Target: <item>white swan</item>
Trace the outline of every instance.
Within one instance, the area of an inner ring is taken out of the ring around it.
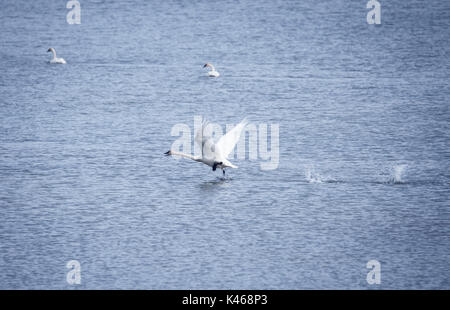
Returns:
[[[51,64],[66,64],[66,61],[62,58],[57,58],[56,56],[56,52],[54,48],[49,48],[47,52],[51,52],[53,53],[53,57],[50,61]]]
[[[225,168],[239,168],[227,160],[227,158],[239,140],[242,131],[247,124],[247,120],[245,119],[237,125],[223,136],[215,144],[211,136],[205,136],[205,129],[209,122],[204,122],[201,129],[196,134],[195,141],[202,149],[202,156],[192,156],[192,155],[170,150],[165,153],[166,156],[175,155],[191,159],[195,161],[203,163],[211,167],[214,172],[218,168],[222,169],[224,176],[225,174]]]
[[[209,67],[212,69],[207,73],[209,77],[218,77],[220,76],[219,72],[217,72],[212,64],[206,63],[203,67],[203,68],[208,67]]]

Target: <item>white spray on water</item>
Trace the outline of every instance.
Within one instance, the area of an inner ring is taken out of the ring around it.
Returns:
[[[391,176],[389,180],[389,183],[397,184],[401,184],[404,183],[404,180],[402,179],[405,169],[408,166],[405,164],[400,164],[402,165],[397,165],[393,166],[393,170],[391,174]]]

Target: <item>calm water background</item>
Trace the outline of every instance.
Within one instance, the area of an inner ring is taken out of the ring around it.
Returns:
[[[367,25],[365,1],[139,1],[81,1],[81,26],[66,23],[66,1],[0,1],[0,288],[75,288],[66,283],[67,261],[80,260],[82,284],[76,288],[205,289],[280,289],[375,288],[366,283],[367,261],[374,258],[382,263],[382,288],[450,288],[449,272],[450,248],[450,131],[449,86],[450,68],[450,1],[382,1],[382,25]],[[206,166],[162,156],[176,138],[170,135],[171,126],[183,122],[193,128],[194,115],[202,115],[221,125],[237,123],[246,115],[252,123],[280,124],[280,162],[277,170],[262,171],[258,161],[232,159],[240,168],[229,172],[226,179]],[[68,65],[49,65],[48,47],[54,47]],[[208,79],[201,65],[211,61],[222,75],[217,79]]]

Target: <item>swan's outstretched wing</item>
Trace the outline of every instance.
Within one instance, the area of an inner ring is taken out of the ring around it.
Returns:
[[[225,160],[231,152],[232,151],[239,140],[242,131],[245,127],[247,124],[247,119],[244,119],[237,125],[231,130],[221,137],[217,143],[216,142],[217,149],[223,157]]]

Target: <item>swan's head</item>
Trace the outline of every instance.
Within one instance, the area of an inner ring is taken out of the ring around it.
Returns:
[[[171,150],[168,151],[164,153],[166,156],[170,156],[171,154]]]
[[[54,48],[50,48],[46,51],[49,52],[53,52],[54,50]]]
[[[212,64],[206,63],[203,67],[203,68],[208,67],[212,66],[210,65]]]

